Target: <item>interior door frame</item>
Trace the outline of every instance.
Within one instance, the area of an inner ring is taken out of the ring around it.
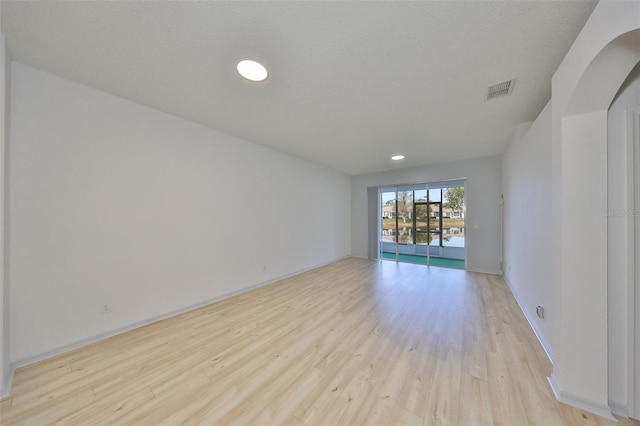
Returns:
[[[640,307],[640,107],[627,109],[628,163],[628,204],[629,208],[628,233],[628,258],[629,266],[628,275],[629,279],[628,292],[628,379],[627,388],[628,414],[630,418],[640,419],[640,315],[638,311]]]

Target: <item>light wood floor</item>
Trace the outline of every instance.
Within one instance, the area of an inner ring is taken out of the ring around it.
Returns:
[[[1,425],[28,424],[126,425],[227,424],[351,425],[355,424],[500,425],[609,424],[606,420],[556,402],[547,384],[551,366],[501,277],[457,270],[350,258],[229,299],[17,370],[11,397],[0,403]],[[624,419],[623,424],[639,424]]]

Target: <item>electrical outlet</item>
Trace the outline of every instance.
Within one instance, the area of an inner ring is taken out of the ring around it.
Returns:
[[[110,304],[102,304],[98,307],[100,308],[100,313],[103,314],[108,314],[112,312],[112,309]]]
[[[536,312],[537,316],[541,319],[543,319],[545,318],[545,314],[544,307],[540,305],[539,304],[536,308]]]

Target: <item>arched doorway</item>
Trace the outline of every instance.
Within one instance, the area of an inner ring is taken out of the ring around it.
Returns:
[[[559,233],[559,242],[555,251],[558,264],[554,277],[555,286],[554,301],[558,317],[556,325],[554,370],[550,381],[558,400],[612,419],[608,388],[609,376],[608,283],[607,244],[600,243],[608,240],[607,143],[607,120],[609,107],[623,82],[640,59],[640,22],[637,3],[629,6],[637,20],[611,39],[584,65],[574,58],[569,58],[558,79],[564,84],[558,88],[564,90],[557,98],[554,85],[554,141],[560,141],[558,155],[560,162],[558,179],[561,184],[558,204],[560,216],[553,230]],[[601,4],[602,8],[593,12],[602,23],[610,23],[614,12],[624,13],[619,5]],[[636,416],[631,398],[628,398],[629,412]],[[572,81],[577,76],[572,90],[566,91]],[[637,351],[630,359],[639,355]]]

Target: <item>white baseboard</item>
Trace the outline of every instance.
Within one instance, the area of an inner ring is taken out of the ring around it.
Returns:
[[[507,285],[515,299],[517,303],[528,322],[531,328],[539,341],[549,360],[553,365],[553,359],[552,352],[550,347],[535,323],[529,315],[524,306],[517,292],[510,282],[508,276],[504,273],[503,277]]]
[[[614,401],[609,400],[608,402],[612,413],[615,415],[625,418],[629,418],[629,415],[628,406]]]
[[[10,368],[9,373],[7,377],[5,377],[4,383],[0,384],[3,386],[0,389],[0,400],[7,398],[11,395],[11,389],[15,372],[15,367],[12,365]]]
[[[553,375],[548,377],[548,381],[557,400],[562,403],[566,404],[602,417],[613,422],[618,423],[618,420],[613,415],[609,406],[608,405],[588,400],[564,391],[560,387]]]
[[[14,373],[16,369],[71,351],[141,327],[198,309],[205,306],[227,299],[276,282],[308,271],[340,261],[352,256],[347,255],[325,262],[318,264],[287,274],[258,283],[196,304],[141,321],[69,344],[41,354],[16,361],[12,363],[10,376],[4,386],[0,395],[0,399],[9,396]]]
[[[481,273],[493,275],[502,275],[502,271],[490,271],[475,269],[465,268],[466,271],[469,272]]]

